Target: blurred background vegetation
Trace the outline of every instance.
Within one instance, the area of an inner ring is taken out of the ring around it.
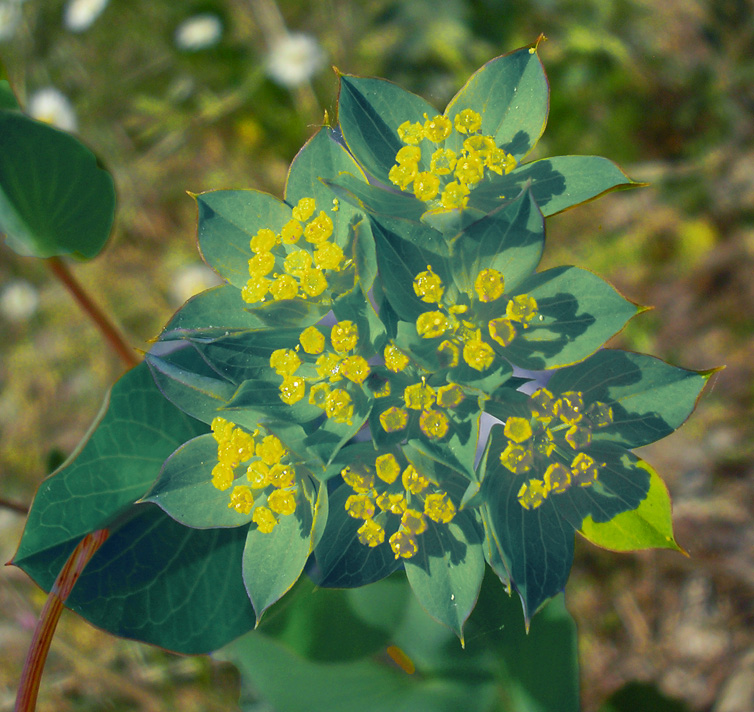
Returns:
[[[691,558],[663,551],[618,556],[579,542],[566,600],[579,625],[584,710],[594,710],[626,680],[650,681],[692,710],[743,712],[754,707],[754,552],[752,440],[754,281],[754,2],[745,0],[303,0],[0,0],[0,54],[23,106],[76,132],[114,175],[118,193],[116,224],[110,243],[99,258],[71,269],[123,329],[134,349],[143,349],[186,298],[215,282],[196,250],[194,193],[221,188],[254,188],[281,195],[289,160],[336,106],[337,83],[332,64],[344,72],[385,77],[443,107],[471,72],[490,59],[547,35],[539,50],[553,89],[549,124],[536,156],[574,153],[607,155],[649,187],[608,196],[549,220],[545,266],[572,263],[595,270],[637,303],[656,307],[635,319],[612,345],[650,353],[687,368],[708,369],[724,364],[690,421],[678,433],[641,453],[664,475],[674,500],[677,538]],[[19,256],[0,244],[0,492],[4,499],[28,506],[40,480],[76,447],[123,367],[42,262]],[[231,710],[236,704],[239,683],[233,670],[204,658],[180,658],[146,646],[112,639],[67,613],[51,649],[39,710]],[[0,710],[11,709],[25,652],[43,597],[19,570],[5,569],[0,590]],[[11,558],[24,521],[20,513],[4,506],[0,511],[0,539],[4,560]]]

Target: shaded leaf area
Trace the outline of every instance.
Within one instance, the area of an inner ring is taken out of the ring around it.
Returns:
[[[549,107],[549,89],[543,66],[537,53],[527,47],[489,61],[473,74],[448,105],[445,114],[452,120],[463,109],[470,108],[482,114],[482,135],[492,135],[498,145],[519,160],[531,151],[544,131]],[[446,143],[446,147],[458,151],[462,146],[462,137],[455,132]]]
[[[416,198],[413,194],[406,192],[400,192],[391,185],[384,185],[368,184],[348,173],[343,173],[335,178],[324,182],[332,192],[344,201],[367,212],[382,216],[389,216],[418,222],[421,218],[426,209],[426,204]]]
[[[676,542],[673,533],[671,503],[667,487],[660,477],[648,463],[637,458],[633,466],[647,470],[650,478],[647,495],[636,508],[616,515],[607,521],[599,521],[591,515],[586,516],[578,531],[585,539],[598,546],[615,551],[633,551],[646,548],[666,548],[682,551]]]
[[[545,232],[544,219],[530,191],[525,190],[511,202],[497,208],[487,215],[471,224],[452,238],[454,245],[454,258],[451,262],[454,280],[459,290],[473,294],[475,280],[481,270],[491,268],[503,273],[506,292],[513,292],[523,280],[534,272],[540,260],[544,247]]]
[[[338,132],[326,125],[316,133],[301,149],[294,158],[289,169],[285,189],[285,200],[293,208],[302,197],[311,197],[315,199],[318,210],[330,210],[333,206],[333,194],[323,181],[334,179],[346,172],[355,184],[367,185],[366,178],[358,165],[342,144],[338,142]],[[353,212],[348,205],[340,205],[338,209],[336,232],[336,241],[343,244],[337,229],[347,225]]]
[[[146,492],[157,477],[164,460],[184,442],[206,431],[206,426],[177,409],[162,397],[145,365],[139,365],[121,378],[114,386],[87,438],[79,450],[59,469],[42,482],[36,494],[14,562],[22,568],[24,559],[60,545],[72,549],[85,534],[108,525]]]
[[[474,513],[464,511],[458,513],[448,525],[438,524],[431,520],[427,522],[427,530],[420,537],[419,549],[416,555],[406,560],[404,564],[407,578],[418,601],[434,619],[450,628],[464,642],[464,625],[475,605],[484,573],[485,563],[481,545],[481,534]]]
[[[428,310],[428,305],[419,298],[414,290],[413,283],[415,277],[430,265],[435,273],[448,285],[452,282],[449,263],[442,253],[435,252],[428,240],[410,239],[416,235],[406,235],[399,221],[378,221],[373,219],[372,229],[377,250],[377,262],[385,296],[398,316],[407,321],[413,321],[422,313]],[[436,237],[438,244],[444,243],[440,234],[430,228],[417,223],[417,228]]]
[[[250,240],[261,228],[268,228],[278,234],[283,226],[292,216],[291,207],[274,196],[253,189],[243,190],[221,190],[204,193],[196,196],[198,211],[198,239],[203,258],[222,277],[240,290],[249,279],[248,261],[251,257]]]
[[[94,624],[114,634],[153,643],[179,652],[198,653],[214,649],[254,626],[254,615],[241,579],[241,558],[245,537],[244,528],[204,531],[183,527],[152,504],[134,504],[157,477],[164,460],[181,444],[207,430],[205,426],[173,407],[157,390],[146,366],[141,364],[121,378],[114,386],[104,410],[80,452],[40,485],[13,563],[24,570],[47,591],[76,544],[87,533],[107,526],[111,535],[90,561],[66,604]]]
[[[507,442],[501,426],[492,429],[482,490],[484,501],[482,510],[487,539],[488,561],[504,580],[510,580],[521,595],[528,616],[532,616],[543,601],[563,590],[569,574],[573,551],[573,534],[587,518],[598,524],[612,521],[615,517],[637,509],[648,496],[650,489],[650,471],[640,459],[615,443],[601,441],[593,442],[582,450],[599,464],[597,480],[590,486],[571,485],[563,492],[551,492],[539,506],[529,509],[524,508],[518,500],[519,489],[531,478],[543,478],[546,467],[555,462],[570,468],[571,455],[561,444],[545,462],[535,461],[535,465],[524,475],[515,475],[498,460]],[[663,528],[668,513],[659,509],[651,515],[651,526]],[[634,525],[632,541],[636,541],[642,530]],[[640,548],[650,546],[651,536],[641,540]],[[619,531],[612,530],[613,536],[619,536]]]
[[[166,461],[157,480],[143,500],[156,504],[172,518],[184,526],[202,529],[218,527],[234,527],[251,523],[251,514],[244,515],[229,506],[229,492],[220,490],[212,484],[212,470],[217,461],[217,443],[212,434],[208,433],[188,441],[176,450]]]
[[[491,712],[576,712],[578,705],[578,668],[575,626],[560,599],[553,601],[533,623],[527,636],[518,601],[506,595],[496,578],[488,573],[484,580],[476,609],[468,621],[465,651],[450,630],[431,619],[412,596],[402,573],[358,590],[338,591],[320,589],[311,593],[302,581],[257,632],[251,633],[218,652],[217,657],[238,665],[243,682],[280,710],[324,712],[361,708],[376,712],[399,710],[428,712],[465,710]],[[388,644],[400,664],[388,655]],[[547,685],[541,684],[546,670]]]
[[[109,173],[99,166],[95,155],[76,138],[43,122],[37,121],[19,112],[11,104],[12,93],[8,87],[2,94],[0,113],[0,233],[5,233],[8,245],[18,253],[43,258],[71,254],[81,258],[92,258],[98,254],[109,237],[115,209],[115,193],[113,180]]]
[[[95,625],[115,635],[154,644],[173,651],[189,654],[201,654],[214,650],[254,627],[255,616],[241,577],[241,560],[246,534],[246,528],[199,530],[181,526],[153,504],[133,506],[112,530],[111,535],[87,566],[66,602],[67,606]],[[17,563],[45,589],[49,588],[73,547],[61,545],[26,557]]]
[[[547,217],[597,197],[613,189],[640,186],[622,172],[614,162],[600,156],[558,156],[523,164],[506,175],[492,177],[477,185],[469,197],[469,206],[488,212],[499,206],[501,200],[509,200],[515,197],[528,185],[544,216]]]
[[[350,588],[362,586],[381,580],[403,566],[402,562],[396,559],[389,545],[385,544],[374,547],[367,547],[359,541],[358,529],[364,521],[355,519],[345,511],[345,502],[354,491],[342,484],[330,494],[328,519],[322,537],[314,552],[315,562],[309,573],[318,586],[329,588]],[[399,517],[389,517],[385,524],[385,542],[398,529],[400,522]]]
[[[312,535],[317,514],[315,500],[317,491],[305,477],[299,482],[303,493],[299,492],[296,510],[293,514],[279,517],[279,521],[271,533],[264,533],[253,527],[249,529],[244,549],[242,566],[244,583],[255,611],[258,624],[266,610],[283,596],[295,584],[302,572],[312,549]],[[327,514],[326,505],[317,508],[324,513],[324,519]]]
[[[592,437],[596,440],[611,441],[632,448],[648,444],[667,436],[679,427],[693,411],[698,398],[712,373],[698,372],[676,367],[651,356],[605,348],[582,363],[556,372],[548,383],[548,388],[556,395],[570,390],[583,392],[585,403],[600,402],[611,405],[614,421],[606,427],[595,430]]]
[[[350,152],[368,173],[386,185],[390,183],[388,173],[395,161],[395,155],[402,145],[397,133],[397,127],[406,121],[423,122],[425,113],[432,118],[438,111],[423,99],[386,80],[341,75],[338,109],[338,120],[343,137]],[[429,148],[429,142],[425,140],[421,143]],[[422,150],[423,155],[432,151]]]
[[[582,360],[592,354],[617,332],[637,313],[637,307],[623,297],[610,285],[589,271],[574,267],[558,267],[533,275],[519,284],[517,292],[531,295],[537,302],[537,317],[506,347],[498,347],[499,352],[517,366],[533,370],[562,367]],[[494,302],[488,307],[489,313],[494,313]]]
[[[562,519],[551,500],[532,510],[525,510],[518,501],[517,494],[524,479],[516,477],[500,463],[495,454],[502,450],[505,440],[500,427],[494,427],[491,434],[490,456],[487,462],[487,469],[483,483],[481,512],[485,530],[485,553],[488,563],[506,585],[510,582],[521,597],[525,617],[528,623],[543,603],[564,590],[573,561],[574,527]]]

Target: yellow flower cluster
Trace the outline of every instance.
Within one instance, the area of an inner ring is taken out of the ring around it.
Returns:
[[[410,464],[403,468],[393,453],[385,453],[376,458],[374,465],[361,465],[357,468],[346,467],[341,472],[344,481],[354,492],[346,501],[345,508],[350,516],[364,521],[358,530],[359,541],[366,546],[375,547],[383,543],[386,535],[385,526],[390,515],[400,517],[399,528],[387,539],[396,558],[412,558],[418,551],[418,538],[427,528],[427,519],[439,524],[448,524],[456,514],[456,506],[446,493],[433,484]]]
[[[271,434],[263,435],[258,430],[250,434],[221,417],[215,417],[210,425],[217,445],[217,462],[212,471],[212,484],[221,491],[229,489],[236,480],[235,468],[244,463],[249,463],[246,469],[246,484],[234,485],[228,506],[243,515],[252,514],[252,520],[262,533],[270,533],[278,523],[279,517],[294,514],[297,504],[298,489],[295,466],[289,462],[289,451],[277,437]]]
[[[464,397],[464,392],[461,386],[455,383],[448,383],[435,389],[422,377],[421,381],[410,385],[405,388],[403,394],[404,407],[393,406],[387,409],[380,414],[379,420],[382,427],[386,432],[394,432],[405,429],[412,411],[419,411],[419,428],[429,439],[441,439],[447,434],[449,427],[449,419],[445,412],[433,406],[437,406],[447,409],[455,408],[461,403]],[[390,363],[388,353],[385,356],[386,364]]]
[[[273,300],[317,298],[329,287],[325,271],[339,271],[344,268],[346,261],[342,248],[332,240],[334,225],[332,218],[322,210],[316,215],[316,201],[312,198],[302,198],[292,210],[292,217],[282,228],[279,235],[269,228],[262,228],[251,238],[250,245],[253,256],[248,260],[249,278],[242,290],[242,299],[249,304],[264,302],[270,294]],[[332,211],[337,212],[338,206],[334,200]]]
[[[349,381],[360,386],[371,372],[368,361],[355,352],[358,344],[358,326],[353,322],[345,320],[334,324],[330,331],[330,343],[333,350],[326,350],[326,337],[317,326],[309,326],[301,332],[298,345],[294,349],[284,348],[273,351],[270,358],[270,366],[283,380],[279,387],[281,401],[290,405],[297,403],[306,397],[308,385],[308,402],[324,410],[327,416],[337,422],[351,423],[354,411],[353,398],[346,387],[333,387],[332,384],[341,383],[346,386]],[[302,376],[299,368],[305,364],[309,366],[308,370],[316,375]]]
[[[428,264],[427,270],[416,275],[413,284],[414,292],[424,302],[437,305],[438,309],[424,312],[416,319],[416,330],[422,338],[434,338],[445,337],[437,348],[449,368],[456,366],[461,358],[473,369],[483,371],[491,366],[495,357],[494,348],[481,337],[484,324],[476,323],[467,305],[461,304],[446,306],[441,302],[445,289],[441,279]],[[519,329],[526,329],[536,317],[542,319],[535,299],[526,293],[507,298],[504,315],[486,321],[486,329],[488,337],[504,347],[509,345],[517,335]],[[504,277],[497,269],[485,268],[478,273],[474,283],[474,291],[469,295],[471,303],[486,304],[503,298],[505,288]]]
[[[564,392],[557,398],[545,388],[541,388],[531,395],[531,418],[509,416],[504,425],[504,434],[508,441],[506,448],[500,453],[500,462],[514,474],[523,474],[533,470],[539,472],[544,471],[543,479],[531,478],[522,484],[517,494],[518,500],[525,509],[534,509],[541,505],[551,493],[563,493],[574,484],[583,487],[591,486],[597,479],[601,465],[585,452],[578,452],[574,457],[572,452],[581,450],[590,444],[593,430],[609,425],[613,421],[612,407],[598,401],[585,408],[582,393],[574,391]],[[555,433],[564,433],[563,438],[571,450],[563,447],[557,443]],[[554,451],[563,462],[551,462],[550,458]],[[563,463],[570,461],[570,467]]]
[[[411,189],[418,199],[424,201],[437,201],[444,209],[462,208],[467,205],[470,191],[484,179],[487,169],[501,176],[508,173],[518,165],[515,158],[497,146],[493,137],[480,134],[482,122],[481,115],[470,109],[464,109],[455,116],[453,121],[441,114],[431,118],[424,113],[424,123],[407,121],[400,125],[397,131],[400,139],[405,145],[398,150],[394,164],[389,173],[389,179],[402,190]],[[457,151],[442,146],[454,131],[464,137],[461,150]],[[428,141],[432,156],[423,156],[421,145],[423,140]],[[429,170],[420,170],[421,162],[425,168],[429,163]]]

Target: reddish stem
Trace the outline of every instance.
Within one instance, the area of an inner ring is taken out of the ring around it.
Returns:
[[[134,352],[108,318],[91,299],[74,277],[64,262],[59,257],[52,257],[47,260],[50,269],[66,287],[82,308],[91,318],[103,334],[107,341],[129,368],[136,366],[139,362]]]
[[[15,712],[31,712],[35,709],[42,672],[56,627],[66,600],[85,567],[95,553],[109,536],[108,529],[100,529],[85,536],[73,551],[53,584],[35,629],[24,666],[14,709]]]

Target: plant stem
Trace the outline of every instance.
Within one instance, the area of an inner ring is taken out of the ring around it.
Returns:
[[[73,551],[53,584],[37,623],[24,666],[14,709],[15,712],[31,712],[35,710],[41,676],[50,646],[64,603],[87,564],[109,535],[108,529],[100,529],[85,536]]]
[[[132,349],[109,319],[90,298],[62,260],[56,256],[47,260],[48,265],[57,278],[63,283],[82,308],[91,318],[102,333],[109,344],[129,368],[136,366],[139,362]]]

